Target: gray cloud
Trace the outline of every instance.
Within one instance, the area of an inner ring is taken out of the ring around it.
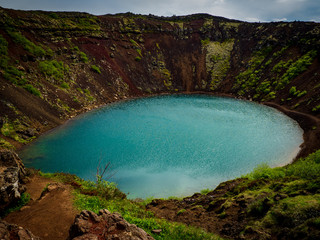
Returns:
[[[182,15],[197,13],[208,13],[214,15],[230,18],[248,21],[273,21],[282,20],[295,21],[293,20],[308,21],[312,20],[320,23],[320,5],[319,0],[229,0],[90,0],[54,0],[0,0],[0,6],[16,9],[66,11],[81,11],[99,15],[109,13],[132,12],[136,13],[149,14],[149,13],[161,16]]]

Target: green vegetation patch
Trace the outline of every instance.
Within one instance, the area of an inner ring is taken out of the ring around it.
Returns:
[[[45,60],[47,61],[43,61],[39,62],[39,66],[40,72],[44,74],[49,80],[55,84],[61,84],[64,82],[65,76],[68,73],[69,69],[70,68],[61,61],[53,60]]]
[[[5,38],[1,35],[0,36],[0,55],[8,55],[8,43]]]
[[[267,80],[264,81],[260,84],[261,73],[264,68],[263,63],[272,50],[272,47],[266,47],[261,50],[255,52],[249,61],[249,65],[246,70],[238,74],[233,89],[238,89],[238,94],[243,95],[253,90],[251,89],[256,89],[256,92],[254,98],[258,98],[261,95],[267,95],[269,99],[275,98],[275,92],[271,92],[271,82]]]
[[[209,86],[211,90],[215,90],[219,85],[225,77],[230,67],[230,60],[231,52],[233,48],[234,44],[234,40],[228,40],[224,42],[213,42],[207,41],[208,39],[204,40],[203,40],[202,44],[204,47],[206,51],[206,65],[207,71],[210,75],[211,76],[211,80]],[[206,87],[205,83],[202,87]]]
[[[25,125],[21,123],[19,119],[14,120],[16,121],[11,121],[7,119],[6,118],[0,130],[1,134],[6,137],[10,138],[18,142],[23,143],[27,143],[31,141],[35,137],[27,138],[23,138],[17,133],[26,130],[26,129]]]
[[[285,236],[289,239],[294,239],[294,236],[318,236],[320,232],[314,232],[316,228],[319,230],[318,224],[320,216],[320,196],[319,192],[320,186],[320,150],[287,166],[281,167],[271,168],[265,164],[260,165],[244,178],[242,183],[226,195],[230,201],[234,202],[245,199],[248,204],[246,211],[250,220],[245,227],[243,233],[245,238],[247,233],[250,235],[255,232],[258,236],[264,239],[271,235],[277,238],[277,236]]]
[[[4,72],[3,74],[4,78],[14,84],[23,88],[32,94],[39,97],[41,96],[41,92],[25,79],[24,73],[16,67],[8,64],[10,59],[7,55],[8,55],[8,43],[1,34],[0,36],[0,67]]]
[[[302,91],[296,89],[296,86],[292,86],[289,91],[289,93],[290,95],[298,97],[298,98],[303,96],[307,94],[307,91],[306,90]]]
[[[263,74],[263,70],[267,67],[280,56],[282,56],[290,46],[286,46],[269,56],[272,51],[272,47],[267,47],[254,53],[250,60],[246,70],[238,74],[233,89],[237,91],[238,95],[252,94],[254,100],[262,99],[260,100],[263,101],[270,100],[276,98],[277,91],[278,91],[286,87],[291,81],[293,79],[305,71],[312,63],[317,54],[317,50],[311,50],[299,58],[295,61],[291,59],[287,61],[279,60],[272,68],[270,72],[276,76],[271,78],[269,77],[261,81],[261,78]],[[297,90],[294,85],[289,91],[291,98],[294,97],[300,98],[308,93],[304,90]],[[265,60],[269,57],[268,61]]]
[[[320,105],[318,105],[313,108],[312,109],[313,112],[317,112],[320,111]]]
[[[4,139],[2,138],[0,138],[0,147],[2,148],[14,150],[16,148],[14,146]]]
[[[289,165],[285,167],[270,168],[267,164],[262,164],[255,168],[254,171],[245,176],[243,176],[252,180],[263,179],[282,179],[286,177],[290,177],[306,179],[311,180],[315,179],[320,178],[320,150],[319,150],[305,158],[300,159],[294,163]]]
[[[298,76],[300,74],[307,70],[308,66],[310,66],[313,62],[314,59],[317,55],[317,51],[315,50],[311,50],[289,66],[287,70],[277,82],[276,88],[277,90],[282,89],[294,78]]]
[[[38,46],[29,40],[19,32],[13,31],[8,31],[8,33],[15,43],[20,44],[25,50],[34,55],[40,57],[45,56],[47,53],[42,47]]]
[[[100,74],[101,74],[101,70],[100,70],[99,66],[93,65],[91,65],[91,70],[92,70],[97,73]]]
[[[23,85],[23,88],[32,94],[38,97],[41,97],[41,92],[31,84],[27,84]]]
[[[145,207],[148,202],[148,200],[144,202],[138,202],[126,199],[125,195],[119,191],[116,185],[100,178],[99,177],[97,182],[85,181],[74,175],[61,173],[44,173],[40,172],[39,175],[50,178],[72,185],[75,189],[74,194],[75,198],[74,203],[75,207],[80,210],[89,210],[98,213],[100,209],[107,209],[111,212],[119,212],[130,224],[135,224],[146,231],[156,239],[166,240],[175,239],[214,240],[222,240],[222,238],[210,233],[205,232],[204,230],[188,226],[178,223],[171,222],[161,219],[156,218],[152,212],[145,210]],[[151,231],[155,229],[160,229],[162,230],[160,234],[155,234]]]
[[[87,63],[89,60],[87,56],[84,52],[80,51],[79,53],[81,61],[85,63]]]
[[[106,200],[98,196],[91,196],[75,193],[75,206],[80,210],[89,210],[93,211],[97,213],[101,209],[107,209],[111,212],[119,212],[124,218],[126,220],[132,224],[134,224],[143,229],[156,239],[166,240],[175,239],[192,239],[196,240],[209,239],[215,240],[216,239],[223,239],[213,234],[205,232],[204,230],[184,225],[185,224],[171,222],[161,219],[154,217],[153,213],[145,210],[144,203],[139,203],[131,201],[127,199],[115,200]],[[151,232],[155,229],[162,229],[161,233],[157,234]]]

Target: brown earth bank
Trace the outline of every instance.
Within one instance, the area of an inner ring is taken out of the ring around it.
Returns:
[[[73,201],[72,190],[70,186],[58,183],[50,179],[34,175],[26,185],[26,193],[30,194],[31,200],[29,203],[20,210],[10,214],[3,219],[7,222],[15,224],[31,231],[34,235],[44,239],[52,240],[59,239],[67,239],[69,235],[69,230],[76,216],[79,212],[73,207]]]

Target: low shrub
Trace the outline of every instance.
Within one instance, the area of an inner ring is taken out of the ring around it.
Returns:
[[[271,168],[266,164],[265,163],[257,166],[252,172],[245,176],[243,177],[246,177],[250,179],[250,180],[265,179],[274,179],[281,178],[285,177],[285,170],[282,168]]]

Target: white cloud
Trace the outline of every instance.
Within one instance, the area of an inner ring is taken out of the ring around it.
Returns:
[[[288,21],[288,19],[287,18],[283,18],[279,19],[276,18],[272,20],[278,22],[283,21]]]

